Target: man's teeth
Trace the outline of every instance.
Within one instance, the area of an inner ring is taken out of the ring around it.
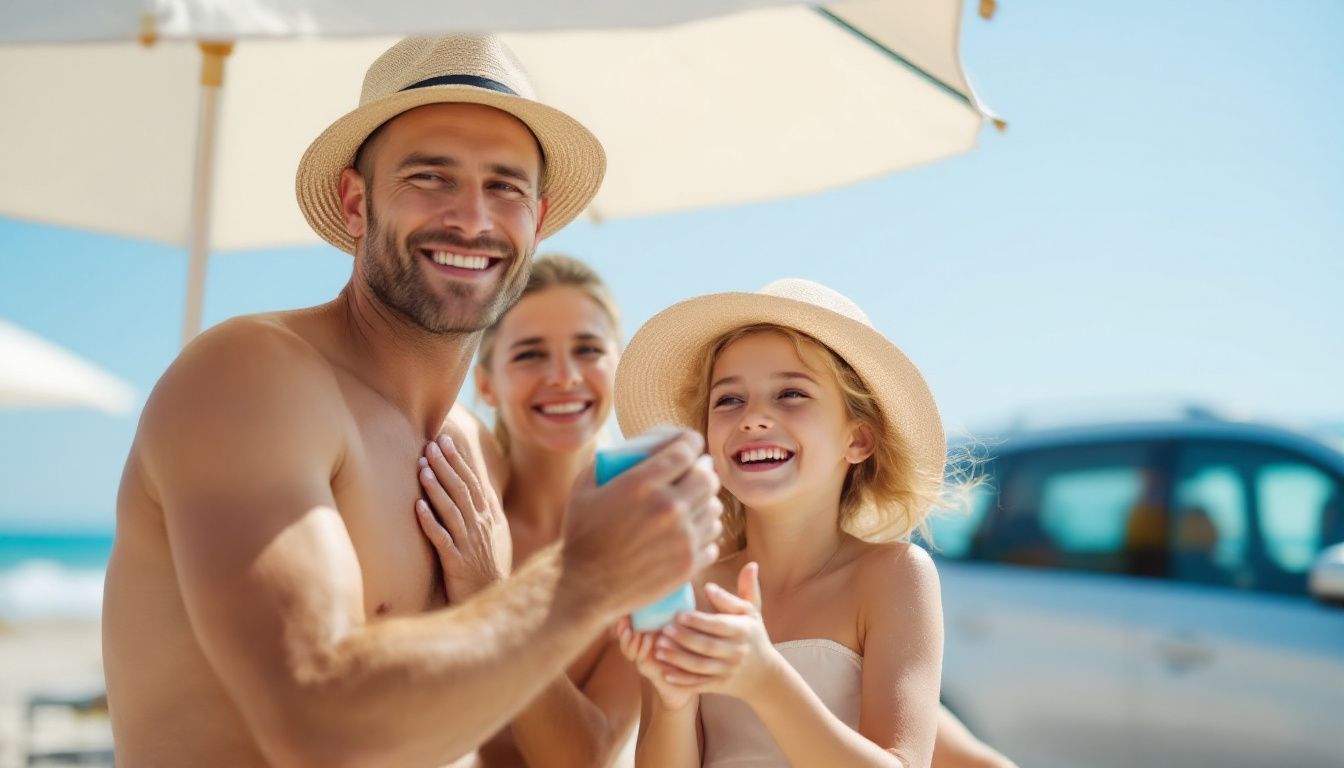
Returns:
[[[762,461],[779,460],[784,460],[789,457],[789,453],[783,449],[779,448],[768,448],[743,451],[739,454],[739,461],[743,463],[749,463]]]
[[[482,256],[468,256],[442,251],[431,252],[432,257],[436,264],[476,270],[484,270],[489,264],[489,258]]]
[[[547,415],[569,415],[583,411],[587,406],[586,402],[579,401],[577,402],[550,404],[542,406],[542,412]]]

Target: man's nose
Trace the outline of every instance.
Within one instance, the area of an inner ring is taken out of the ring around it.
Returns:
[[[450,204],[444,212],[442,221],[445,227],[457,230],[470,239],[489,232],[493,225],[484,191],[475,185],[465,185],[451,197]]]

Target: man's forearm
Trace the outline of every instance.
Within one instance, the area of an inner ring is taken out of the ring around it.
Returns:
[[[362,765],[440,764],[470,750],[504,726],[584,648],[611,618],[562,587],[558,547],[539,554],[515,575],[460,606],[420,616],[391,619],[354,628],[315,659],[299,659],[295,666],[297,712],[285,735],[303,742],[283,746],[302,755],[298,763],[339,758],[339,762]]]

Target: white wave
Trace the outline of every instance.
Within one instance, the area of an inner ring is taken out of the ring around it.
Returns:
[[[37,619],[99,619],[101,612],[104,571],[89,569],[70,569],[48,560],[28,560],[0,573],[0,620],[13,621],[25,621]]]

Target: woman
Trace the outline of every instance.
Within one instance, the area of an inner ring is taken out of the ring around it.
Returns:
[[[579,473],[590,467],[604,426],[612,408],[612,389],[620,347],[619,317],[614,301],[596,273],[580,261],[564,256],[550,255],[537,258],[520,299],[483,335],[475,375],[478,396],[495,410],[494,440],[483,439],[481,449],[503,500],[513,546],[513,564],[521,564],[539,550],[559,541],[569,496]],[[638,717],[639,687],[637,675],[608,635],[598,640],[504,730],[479,749],[479,762],[486,766],[608,766],[616,763]],[[439,541],[432,529],[425,532],[432,541]]]

